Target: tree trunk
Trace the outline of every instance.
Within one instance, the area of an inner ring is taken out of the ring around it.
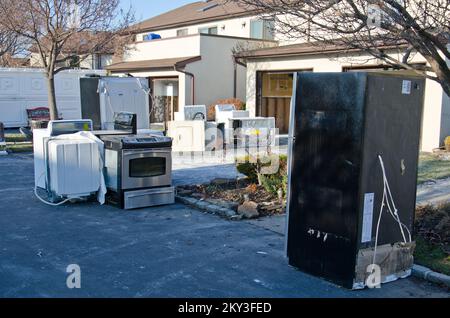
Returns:
[[[48,105],[50,112],[50,116],[51,120],[57,120],[59,119],[57,107],[56,103],[55,88],[54,78],[53,74],[49,76],[47,73],[47,79],[48,99]]]

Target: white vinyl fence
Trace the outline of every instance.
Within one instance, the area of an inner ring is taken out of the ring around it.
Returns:
[[[8,128],[13,128],[27,125],[27,116],[26,109],[41,107],[48,107],[47,86],[44,72],[40,69],[0,68],[0,121]],[[106,71],[92,70],[69,70],[57,74],[55,80],[56,98],[59,116],[64,119],[81,119],[80,78],[90,74],[106,75]]]

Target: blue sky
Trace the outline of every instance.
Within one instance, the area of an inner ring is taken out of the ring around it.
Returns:
[[[160,14],[170,10],[189,3],[196,2],[196,0],[121,0],[122,7],[127,9],[131,4],[135,12],[135,17],[137,21],[141,21]]]

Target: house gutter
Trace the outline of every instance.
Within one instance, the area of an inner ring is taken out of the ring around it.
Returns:
[[[181,69],[179,67],[176,63],[174,66],[174,70],[176,71],[184,74],[191,77],[192,81],[192,88],[191,92],[192,96],[192,105],[195,105],[195,76],[194,74]]]

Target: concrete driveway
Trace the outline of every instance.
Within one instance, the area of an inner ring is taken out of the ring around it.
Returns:
[[[406,279],[384,286],[380,290],[349,291],[308,275],[288,266],[283,256],[284,240],[283,236],[246,222],[231,222],[178,205],[124,212],[108,206],[100,206],[93,203],[71,205],[55,208],[41,204],[33,195],[33,166],[32,157],[28,155],[0,157],[0,297],[449,297],[448,291],[416,279]],[[78,264],[81,268],[81,289],[69,290],[66,286],[66,269],[69,264]]]

